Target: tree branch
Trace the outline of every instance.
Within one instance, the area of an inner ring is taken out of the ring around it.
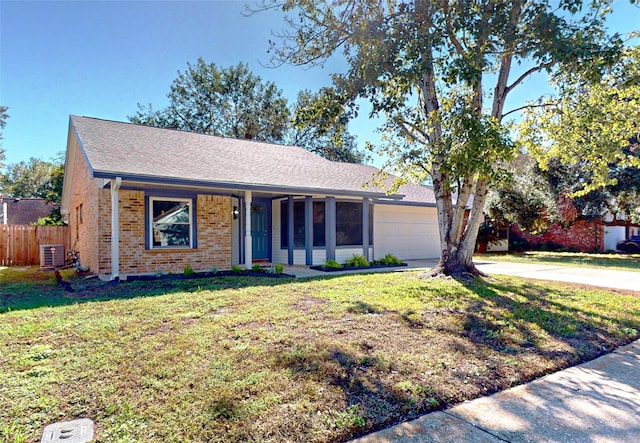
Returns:
[[[419,143],[426,144],[428,140],[428,135],[423,131],[411,122],[396,120],[396,121],[403,133],[414,141]],[[424,138],[422,140],[414,133],[416,132]]]
[[[550,62],[531,68],[525,72],[519,77],[510,85],[506,87],[505,91],[505,95],[509,93],[513,89],[528,77],[534,73],[553,66],[553,63]]]
[[[546,107],[553,106],[557,105],[557,102],[547,102],[549,103],[532,104],[519,107],[514,109],[507,112],[502,115],[503,118],[510,114],[520,111],[524,109],[529,109]]]
[[[446,0],[443,4],[445,20],[446,28],[447,33],[452,43],[457,51],[461,55],[465,55],[466,53],[464,48],[455,34],[452,27],[450,19],[449,10],[449,4]]]

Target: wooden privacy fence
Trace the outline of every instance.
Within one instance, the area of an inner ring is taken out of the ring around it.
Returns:
[[[68,226],[42,226],[20,225],[0,225],[0,265],[7,266],[15,265],[19,266],[34,265],[40,265],[40,245],[64,245],[66,252],[69,248],[69,230]]]

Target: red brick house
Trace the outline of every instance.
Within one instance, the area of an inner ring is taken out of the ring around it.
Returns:
[[[595,221],[590,221],[578,220],[565,227],[559,224],[554,224],[542,233],[538,234],[530,234],[520,231],[516,225],[511,226],[512,235],[525,239],[534,250],[543,245],[553,244],[581,252],[599,252],[605,250],[605,226]]]
[[[532,249],[537,249],[544,245],[555,245],[581,252],[599,252],[616,251],[616,245],[620,241],[640,233],[640,226],[618,221],[598,220],[577,220],[566,227],[555,223],[542,233],[536,234],[530,234],[523,232],[515,225],[511,225],[511,235],[522,238],[527,241]]]
[[[354,254],[362,254],[370,260],[391,253],[402,259],[433,258],[439,256],[439,238],[434,194],[430,187],[412,184],[402,187],[397,194],[387,195],[382,188],[366,185],[378,171],[375,167],[329,161],[298,147],[226,138],[85,117],[70,116],[61,211],[70,227],[72,249],[80,251],[80,262],[105,279],[124,278],[128,275],[182,271],[188,265],[195,270],[228,269],[237,264],[250,268],[255,261],[300,265],[321,264],[330,259],[343,262]]]

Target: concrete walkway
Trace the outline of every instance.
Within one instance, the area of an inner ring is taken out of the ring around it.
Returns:
[[[529,383],[488,396],[469,401],[446,410],[425,415],[419,418],[364,437],[354,441],[358,443],[478,442],[640,442],[640,339],[611,353],[586,363],[554,373]],[[608,288],[640,290],[640,273],[587,268],[496,262],[477,262],[478,268],[489,275],[505,274],[537,279],[572,282]]]

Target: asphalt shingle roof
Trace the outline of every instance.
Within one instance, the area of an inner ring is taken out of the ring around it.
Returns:
[[[56,206],[51,202],[47,202],[43,199],[39,198],[28,198],[24,199],[20,198],[2,198],[0,195],[0,212],[2,212],[2,204],[3,202],[7,204],[7,224],[24,225],[28,225],[36,222],[39,218],[49,216],[54,208]],[[2,217],[2,214],[0,213],[0,218]]]
[[[182,180],[215,184],[236,185],[246,185],[296,190],[314,190],[328,192],[352,192],[356,195],[375,193],[385,194],[379,187],[364,187],[378,171],[376,167],[330,161],[299,147],[221,137],[78,116],[71,116],[71,122],[91,167],[94,173],[113,174],[132,177]],[[404,202],[431,203],[435,201],[430,187],[409,184],[400,190]]]

